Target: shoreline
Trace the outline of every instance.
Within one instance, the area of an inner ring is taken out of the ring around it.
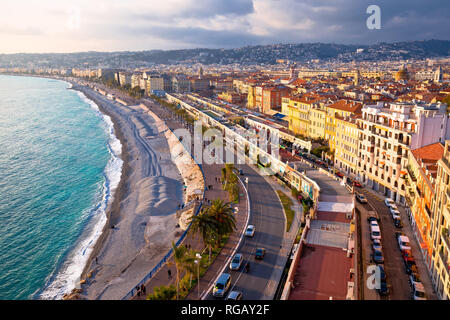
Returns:
[[[114,132],[115,135],[122,145],[122,149],[120,157],[123,162],[120,180],[115,192],[111,195],[113,199],[112,203],[108,203],[105,211],[106,221],[100,236],[97,238],[80,276],[80,279],[85,279],[93,262],[94,258],[98,255],[100,249],[104,246],[105,242],[111,231],[111,227],[116,223],[119,217],[120,209],[120,202],[123,200],[126,193],[126,189],[125,182],[129,176],[129,172],[130,168],[129,163],[129,153],[128,146],[125,140],[124,135],[114,116],[103,107],[102,103],[90,95],[79,85],[68,80],[64,80],[73,85],[69,90],[79,91],[98,106],[100,112],[110,117],[113,124]],[[66,293],[69,295],[72,293]]]
[[[180,156],[181,143],[170,130],[165,130],[166,125],[157,115],[141,109],[140,101],[130,98],[137,105],[129,105],[123,109],[116,106],[94,90],[91,86],[72,78],[40,77],[64,82],[72,86],[66,89],[79,92],[96,105],[100,113],[110,118],[114,131],[113,135],[119,140],[122,147],[121,154],[117,155],[122,161],[122,168],[119,181],[104,210],[106,220],[101,231],[90,248],[90,252],[75,283],[73,288],[69,288],[59,299],[66,300],[83,299],[121,299],[157,264],[170,248],[170,243],[177,240],[182,234],[180,215],[186,214],[184,210],[177,210],[177,204],[187,204],[188,196],[196,188],[204,190],[203,172],[194,162],[186,164],[185,157]],[[145,119],[141,117],[131,119],[129,111],[138,109],[146,113]],[[189,185],[191,190],[183,190],[183,185]],[[37,77],[23,74],[26,77]]]

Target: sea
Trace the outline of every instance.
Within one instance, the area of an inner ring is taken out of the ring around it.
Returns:
[[[120,157],[122,145],[115,135],[112,120],[100,112],[98,106],[79,92],[71,89],[71,83],[45,78],[0,75],[0,300],[48,299],[60,299],[79,284],[81,273],[93,248],[106,222],[106,208],[111,202],[120,180],[123,162]]]

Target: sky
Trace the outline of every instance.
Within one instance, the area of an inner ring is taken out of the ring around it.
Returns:
[[[230,48],[261,44],[319,42],[347,44],[370,44],[384,42],[437,39],[450,41],[450,1],[446,0],[157,0],[13,0],[0,0],[0,53],[30,53],[98,51],[134,51],[158,49],[207,48]],[[369,5],[378,5],[381,13],[381,29],[368,29],[366,23],[370,15],[366,12]]]

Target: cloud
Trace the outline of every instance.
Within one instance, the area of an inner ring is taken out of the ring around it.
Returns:
[[[64,1],[48,0],[24,0],[0,4],[0,19],[4,28],[0,27],[0,52],[31,51],[43,52],[48,51],[75,51],[98,50],[106,51],[206,47],[236,47],[246,45],[275,43],[326,42],[357,44],[427,39],[432,38],[450,40],[450,21],[447,16],[450,5],[449,1],[431,0],[285,0],[137,0],[122,1],[118,0],[69,0]],[[366,26],[367,15],[366,10],[372,3],[381,7],[381,30],[369,30]],[[80,11],[79,24],[75,29],[68,21],[71,8]],[[30,47],[18,40],[25,37],[29,39]]]

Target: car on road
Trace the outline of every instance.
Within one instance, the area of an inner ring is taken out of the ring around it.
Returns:
[[[381,250],[373,250],[373,256],[372,254],[373,260],[376,264],[380,264],[384,263],[384,259],[383,254]]]
[[[411,295],[413,300],[427,300],[425,293],[424,287],[422,283],[417,283],[412,285],[412,293]]]
[[[252,225],[248,225],[245,232],[245,236],[248,237],[253,237],[255,232],[255,227]]]
[[[392,207],[390,206],[395,205],[395,203],[391,198],[386,198],[384,201],[386,206],[388,207]]]
[[[400,218],[395,218],[394,221],[394,226],[399,229],[403,228],[403,224]]]
[[[361,182],[360,184],[359,182],[355,180],[354,182],[353,180],[353,184],[355,187],[362,188]]]
[[[418,274],[414,272],[412,272],[409,276],[409,281],[411,286],[413,286],[418,283],[422,283],[421,282],[420,278]]]
[[[242,300],[242,296],[243,296],[242,292],[238,291],[231,291],[227,298],[225,299],[228,300]]]
[[[409,239],[407,236],[402,235],[397,238],[399,247],[401,251],[409,250],[410,251],[411,249]]]
[[[400,212],[397,210],[390,208],[390,212],[393,220],[398,219],[400,219]]]
[[[382,245],[380,240],[375,239],[374,241],[373,239],[373,243],[372,246],[374,250],[382,250]]]
[[[380,281],[380,288],[377,289],[377,293],[378,292],[380,296],[387,296],[389,293],[389,289],[386,281]]]
[[[365,204],[363,203],[368,203],[367,198],[363,195],[359,193],[356,194],[356,198],[360,203]]]
[[[375,211],[370,211],[367,213],[367,217],[368,221],[374,220],[379,221],[380,219],[378,213]]]
[[[395,204],[391,204],[390,209],[391,210],[397,210],[398,212],[398,208],[396,204],[394,203]]]
[[[405,271],[408,275],[414,272],[417,272],[417,268],[416,264],[414,260],[404,260],[405,270]]]
[[[370,235],[372,240],[381,240],[381,232],[379,226],[371,226],[371,233]]]
[[[266,250],[264,249],[266,248],[257,248],[255,254],[255,259],[259,259],[262,260],[264,258]]]
[[[340,178],[343,178],[345,176],[340,172],[338,171],[334,174]]]
[[[216,282],[213,288],[213,296],[216,297],[224,297],[228,290],[229,290],[231,283],[231,275],[227,273],[222,273],[221,275]]]
[[[377,221],[373,219],[372,218],[369,222],[371,227],[373,226],[375,227],[379,227],[378,221]]]
[[[242,169],[240,169],[238,170],[239,174],[240,175],[244,175],[244,173]]]
[[[241,266],[243,259],[243,255],[239,253],[237,253],[233,258],[229,266],[231,270],[239,270],[239,269]]]

